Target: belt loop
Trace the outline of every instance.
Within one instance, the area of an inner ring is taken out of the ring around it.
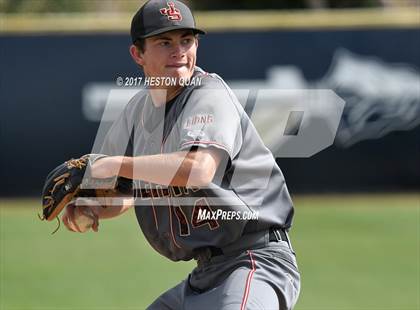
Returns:
[[[285,228],[284,230],[283,230],[287,239],[287,243],[288,243],[290,249],[295,256],[296,256],[296,254],[291,244],[291,242],[287,231],[286,230]]]
[[[264,246],[267,246],[270,242],[270,230],[268,229],[264,235]]]
[[[273,232],[276,238],[277,242],[282,241],[283,241],[279,230],[277,229],[273,229]]]

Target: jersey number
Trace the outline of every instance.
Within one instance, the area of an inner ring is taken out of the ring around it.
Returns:
[[[207,225],[211,231],[212,230],[217,229],[220,225],[216,219],[212,219],[211,216],[205,216],[213,214],[213,210],[210,207],[206,199],[204,198],[200,198],[195,201],[191,216],[191,226],[194,228],[202,227]],[[174,206],[175,214],[178,220],[179,226],[180,236],[186,236],[190,235],[190,228],[188,220],[184,212],[180,206]]]

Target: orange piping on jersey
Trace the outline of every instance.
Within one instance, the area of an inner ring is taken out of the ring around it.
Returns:
[[[181,248],[181,246],[179,246],[175,239],[173,231],[172,218],[172,207],[171,202],[169,197],[168,200],[168,205],[170,216],[170,227],[172,239],[176,247]]]
[[[163,142],[162,140],[161,149],[161,154],[163,154],[163,148],[166,141],[166,136]]]
[[[158,224],[157,217],[154,205],[154,200],[152,187],[151,183],[146,183],[144,186],[145,190],[149,189],[149,185],[150,187],[150,203],[153,205],[151,206],[154,218],[155,224],[156,229],[158,230]]]
[[[145,106],[147,102],[148,98],[148,94],[146,97],[145,104],[143,106],[141,116],[141,124],[143,128],[143,130],[145,129],[144,122],[144,112]]]
[[[245,310],[249,294],[251,282],[253,275],[256,269],[255,265],[255,261],[253,257],[252,253],[249,249],[247,252],[249,255],[251,263],[251,269],[248,274],[245,287],[245,290],[241,305],[241,310]]]
[[[168,197],[168,206],[169,210],[170,224],[171,235],[173,242],[178,248],[183,248],[176,242],[173,231],[172,218],[172,208],[171,199],[172,198]],[[161,154],[163,154],[163,148],[166,141],[167,137],[164,137],[164,139],[161,144]]]
[[[181,148],[187,145],[192,144],[213,144],[219,146],[225,150],[229,153],[229,152],[226,146],[222,144],[212,141],[197,141],[193,140],[195,141],[190,141],[186,142],[181,145]]]
[[[158,224],[157,217],[155,209],[153,202],[153,196],[151,200],[152,205],[152,209],[155,223],[156,230],[158,231]]]

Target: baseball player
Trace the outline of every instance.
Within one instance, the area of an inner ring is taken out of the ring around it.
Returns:
[[[282,173],[269,150],[265,147],[253,125],[232,91],[218,75],[207,72],[196,66],[198,35],[205,33],[196,27],[192,13],[186,5],[178,1],[149,0],[132,18],[131,31],[132,44],[129,50],[133,59],[143,70],[147,87],[135,95],[113,124],[106,137],[101,153],[107,156],[99,156],[92,166],[92,176],[98,178],[121,177],[132,179],[136,189],[134,198],[122,205],[109,208],[91,207],[99,219],[116,217],[133,206],[141,230],[152,247],[161,254],[174,261],[195,259],[198,263],[186,279],[157,298],[147,309],[163,309],[293,309],[298,297],[300,288],[300,277],[295,256],[287,232],[291,226],[293,217],[293,205]],[[77,231],[73,222],[73,208],[67,207],[62,221],[70,231]]]

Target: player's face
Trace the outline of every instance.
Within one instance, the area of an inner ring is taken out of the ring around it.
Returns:
[[[191,30],[177,30],[168,32],[146,39],[144,51],[139,54],[139,64],[142,65],[145,75],[151,77],[171,77],[187,79],[192,76],[196,62],[196,55],[198,44],[198,40]]]

